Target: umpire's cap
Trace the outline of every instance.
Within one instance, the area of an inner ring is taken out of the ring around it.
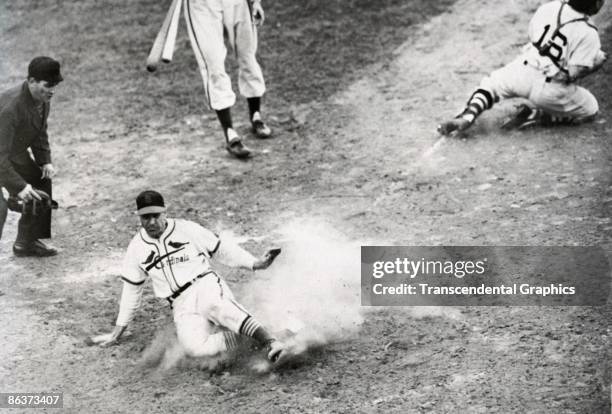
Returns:
[[[164,200],[161,194],[155,191],[151,190],[147,190],[140,193],[136,198],[137,212],[138,215],[161,213],[166,211]]]
[[[39,81],[45,81],[52,84],[57,84],[61,82],[63,78],[60,72],[60,63],[52,58],[44,56],[38,56],[31,61],[28,67],[28,78],[31,77]]]

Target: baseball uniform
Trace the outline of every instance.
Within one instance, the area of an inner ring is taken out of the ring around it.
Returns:
[[[481,83],[480,88],[491,91],[494,101],[501,98],[522,97],[530,100],[535,106],[552,114],[580,119],[595,115],[598,111],[597,99],[587,90],[569,81],[569,65],[593,67],[601,48],[600,40],[596,29],[587,16],[574,10],[562,1],[554,1],[542,5],[536,12],[529,25],[529,43],[524,47],[522,52],[513,62],[494,72]]]
[[[238,88],[241,94],[247,98],[260,97],[265,93],[265,84],[262,71],[256,59],[257,41],[257,31],[252,19],[249,0],[184,0],[184,14],[190,39],[202,77],[207,98],[210,105],[215,111],[228,108],[234,105],[236,98],[231,86],[231,81],[225,69],[225,59],[227,51],[224,41],[225,36],[236,57],[239,68]]]
[[[229,287],[221,277],[211,268],[210,259],[214,256],[226,264],[252,269],[256,259],[249,253],[238,246],[221,240],[212,232],[191,221],[175,219],[168,219],[167,227],[161,236],[156,239],[150,237],[142,227],[131,241],[125,255],[122,272],[124,284],[116,326],[125,326],[129,323],[141,300],[143,285],[147,277],[151,279],[155,296],[168,299],[172,303],[173,316],[179,341],[190,356],[212,356],[231,348],[236,344],[236,334],[252,336],[261,325],[236,301]],[[224,327],[227,331],[212,334],[214,326]]]
[[[557,0],[544,4],[539,7],[530,21],[528,33],[530,42],[524,46],[518,57],[505,66],[493,72],[483,79],[479,87],[472,95],[462,113],[453,120],[441,124],[438,128],[439,133],[446,134],[469,127],[480,114],[491,107],[501,99],[519,97],[529,100],[531,106],[521,113],[517,119],[520,123],[529,119],[535,122],[535,117],[539,117],[542,124],[571,123],[592,119],[599,111],[598,102],[592,93],[576,84],[570,73],[572,67],[588,68],[587,73],[598,69],[605,60],[597,30],[587,14],[579,12],[564,1]]]

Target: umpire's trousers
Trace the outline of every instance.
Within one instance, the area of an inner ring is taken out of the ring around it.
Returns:
[[[2,233],[7,215],[8,209],[8,207],[2,191],[2,187],[0,187],[0,240],[2,237]]]
[[[26,243],[40,239],[51,238],[51,209],[45,209],[38,212],[34,215],[30,213],[23,213],[18,223],[18,232],[16,241]],[[21,164],[12,163],[13,168],[21,177],[35,189],[41,190],[45,192],[52,198],[52,183],[50,179],[42,179],[42,170],[33,160],[29,159],[29,161]],[[0,216],[2,207],[0,205]]]

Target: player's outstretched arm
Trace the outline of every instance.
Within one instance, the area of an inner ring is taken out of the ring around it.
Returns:
[[[132,319],[135,312],[140,306],[143,290],[143,283],[136,285],[124,279],[124,282],[121,299],[120,306],[115,328],[112,332],[88,338],[86,342],[91,345],[109,346],[117,343],[119,339],[126,329],[128,324]]]
[[[225,265],[236,267],[241,267],[254,270],[261,270],[270,266],[274,260],[280,253],[281,249],[272,249],[259,258],[254,257],[252,254],[243,248],[232,238],[222,236],[219,241],[219,245],[217,253],[218,259]]]

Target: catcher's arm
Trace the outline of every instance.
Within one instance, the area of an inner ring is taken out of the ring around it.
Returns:
[[[600,50],[595,58],[593,66],[588,67],[579,65],[570,65],[568,68],[569,79],[567,80],[570,82],[574,82],[598,70],[603,66],[607,59],[607,54],[601,50]]]

